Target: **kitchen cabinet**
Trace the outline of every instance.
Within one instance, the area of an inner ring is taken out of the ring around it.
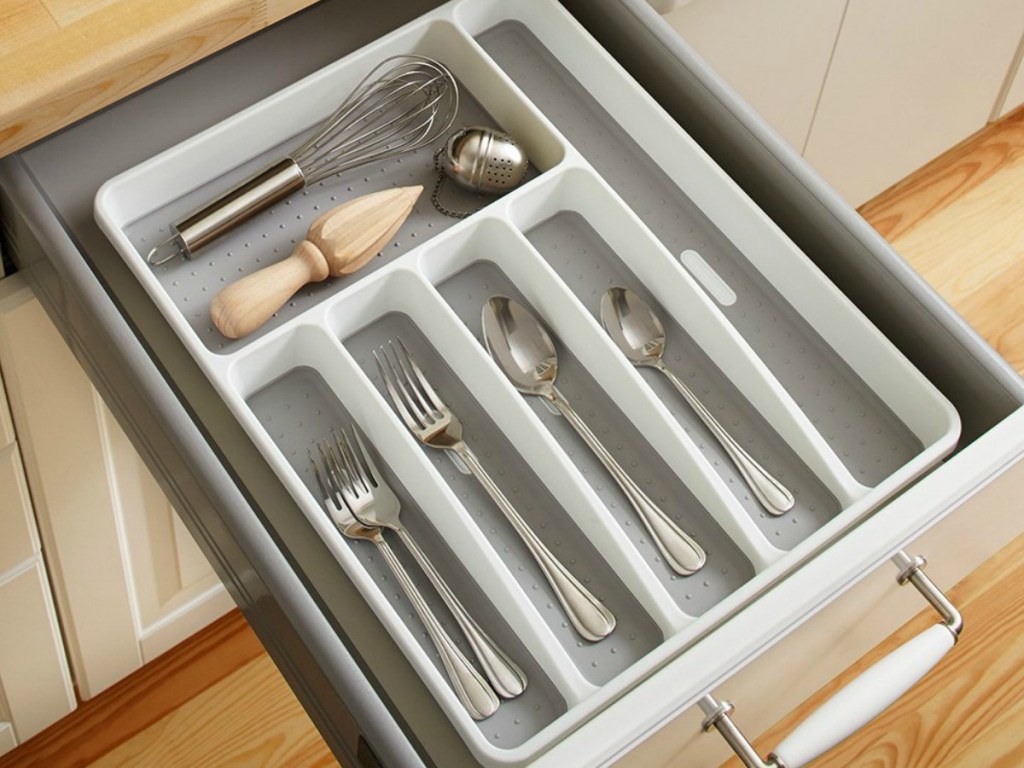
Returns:
[[[848,0],[779,0],[772,2],[753,0],[692,0],[664,14],[665,20],[799,153],[805,147]]]
[[[0,755],[69,712],[77,705],[45,569],[18,446],[0,377]]]
[[[378,23],[395,26],[434,5],[387,0],[370,9],[344,2],[327,2],[4,162],[0,168],[7,226],[18,244],[15,258],[151,468],[343,764],[370,763],[369,749],[387,766],[471,765],[474,761],[398,647],[349,581],[266,460],[104,236],[92,216],[91,197],[106,180],[379,35]],[[806,621],[868,576],[918,607],[915,597],[891,586],[890,556],[1019,462],[1024,448],[1024,390],[1018,377],[960,323],[851,210],[820,184],[820,180],[764,126],[639,2],[565,3],[759,206],[955,405],[965,426],[960,449],[952,459],[808,559],[772,587],[771,605],[760,598],[744,609],[742,620],[761,630],[704,637],[642,685],[663,686],[671,703],[654,712],[637,698],[623,698],[543,756],[545,764],[578,764],[571,749],[583,747],[603,764],[667,738],[666,756],[694,735],[692,728],[656,727],[692,710],[692,696],[670,697],[681,679],[698,691],[719,690],[741,699],[730,685],[747,660],[765,652],[804,659],[833,638],[819,625],[790,652],[786,643]],[[209,94],[211,114],[177,113],[175,122],[160,119],[161,109],[180,94]],[[863,618],[844,609],[827,630],[852,635]],[[752,690],[740,700],[760,701],[765,692]]]
[[[877,0],[857,0],[848,5],[804,156],[854,206],[862,203],[982,127],[991,117],[1024,32],[1024,5],[1014,0],[982,0],[975,2],[916,0],[894,3]]]
[[[0,281],[0,361],[24,467],[63,625],[76,684],[82,699],[88,699],[227,611],[231,602],[153,480],[22,277],[16,275]],[[19,540],[12,535],[0,552]],[[19,454],[10,454],[8,464]]]
[[[1024,78],[1015,73],[1024,32],[1024,6],[1013,0],[984,0],[978,2],[914,0],[894,4],[880,0],[841,0],[817,3],[810,0],[776,0],[767,4],[744,0],[693,0],[665,13],[664,19],[716,69],[851,205],[858,206],[979,129],[991,119],[1024,102]]]

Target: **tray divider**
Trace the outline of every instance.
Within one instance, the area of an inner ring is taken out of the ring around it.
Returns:
[[[738,333],[716,303],[599,174],[581,159],[580,166],[545,180],[532,198],[518,197],[510,211],[510,217],[519,230],[527,231],[540,224],[555,210],[573,211],[583,217],[672,316],[694,339],[846,509],[870,490],[857,481],[793,398],[764,363],[746,339]]]
[[[486,410],[499,428],[558,501],[565,513],[573,519],[667,637],[693,621],[678,608],[661,586],[651,578],[649,568],[636,551],[625,542],[605,508],[576,468],[529,408],[521,394],[515,390],[433,285],[421,275],[416,274],[425,292],[424,299],[429,295],[429,307],[417,303],[415,320],[427,313],[433,314],[438,330],[427,337]]]
[[[576,354],[606,391],[620,393],[616,400],[631,419],[646,426],[645,437],[760,572],[785,553],[768,542],[707,462],[660,402],[655,399],[632,366],[625,360],[596,321],[518,228],[495,215],[480,225],[477,237],[488,244],[487,251],[482,252],[482,259],[497,264],[544,316],[542,320],[560,339],[573,338],[579,342]],[[434,278],[456,272],[472,260],[472,244],[462,249],[463,256],[443,266],[435,263]],[[685,456],[688,472],[681,472],[678,463],[668,457]],[[507,388],[522,398],[500,372],[496,371]],[[526,413],[535,420],[535,415],[527,408]],[[585,490],[593,492],[584,482]]]
[[[498,558],[478,556],[491,550],[491,543],[469,519],[468,513],[428,460],[419,444],[398,420],[391,408],[338,338],[318,326],[302,329],[316,335],[319,348],[314,355],[290,355],[274,369],[263,364],[256,369],[257,375],[273,379],[294,368],[301,360],[319,373],[332,393],[353,415],[354,422],[388,467],[399,476],[407,492],[411,495],[497,611],[515,631],[522,644],[571,707],[594,693],[597,687],[584,679],[558,642],[553,642],[548,629]],[[267,438],[264,427],[250,415],[247,426],[261,441],[269,444],[266,449],[271,455],[279,452]],[[326,520],[321,502],[308,492],[296,494]],[[347,546],[345,539],[328,523],[331,535],[343,547]],[[303,481],[293,478],[292,487],[301,486]],[[330,359],[331,365],[310,363]],[[278,344],[284,346],[286,339],[278,338]]]

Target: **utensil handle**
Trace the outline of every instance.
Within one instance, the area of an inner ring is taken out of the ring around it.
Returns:
[[[661,361],[653,367],[664,373],[710,431],[730,457],[760,503],[773,515],[781,515],[794,506],[794,497],[788,489],[757,462],[729,433],[681,379],[677,376]]]
[[[598,458],[622,490],[670,567],[678,573],[685,576],[693,574],[706,563],[706,554],[697,542],[677,526],[668,516],[637,484],[610,453],[557,388],[551,387],[549,399],[577,432]]]
[[[496,693],[506,699],[514,698],[525,691],[527,682],[525,674],[497,645],[483,630],[466,610],[415,540],[404,527],[399,527],[396,532],[442,598],[462,630],[474,651],[477,659]]]
[[[211,303],[211,318],[218,329],[226,338],[237,339],[249,334],[261,326],[276,312],[301,288],[308,283],[324,281],[329,275],[329,265],[324,255],[316,245],[308,240],[302,240],[289,257],[255,272],[228,286],[218,293]]]
[[[437,650],[452,683],[456,694],[474,720],[483,720],[495,713],[499,705],[499,699],[487,683],[462,653],[441,625],[404,567],[386,541],[380,536],[375,542],[385,561],[389,566],[409,599]]]
[[[581,636],[592,642],[597,642],[612,632],[616,622],[614,615],[557,559],[521,517],[466,444],[460,442],[451,448],[463,461],[505,515],[525,543],[547,579],[570,621]]]

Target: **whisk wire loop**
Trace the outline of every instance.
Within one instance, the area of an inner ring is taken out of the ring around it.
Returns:
[[[398,151],[409,152],[431,143],[443,135],[455,119],[459,102],[458,86],[448,69],[440,63],[426,56],[402,55],[385,59],[366,75],[316,133],[288,156],[303,170],[307,185],[360,165],[389,157]]]

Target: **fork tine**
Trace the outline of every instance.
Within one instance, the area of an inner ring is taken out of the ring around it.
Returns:
[[[389,342],[400,369],[411,391],[415,393],[418,403],[424,411],[436,417],[441,417],[443,404],[432,389],[399,336]]]
[[[408,429],[414,432],[421,430],[423,427],[419,420],[410,412],[396,387],[396,377],[391,367],[391,362],[387,357],[383,346],[373,352],[382,379],[394,406]]]
[[[401,359],[393,343],[389,340],[390,354],[385,350],[384,357],[388,365],[397,389],[401,394],[406,407],[414,414],[422,429],[428,426],[434,421],[431,415],[432,409],[424,405],[422,398],[416,390],[412,380],[407,371],[403,368]]]
[[[310,466],[312,470],[323,500],[329,499],[332,495],[328,490],[315,462],[311,451],[307,449],[307,455]]]
[[[361,476],[368,490],[379,485],[376,468],[373,464],[366,446],[354,425],[345,435],[346,443],[360,471]]]
[[[351,449],[346,447],[338,433],[333,428],[331,432],[339,461],[346,473],[347,484],[354,488],[357,484],[363,486],[364,493],[368,489],[361,472],[355,462]],[[347,443],[347,435],[343,429],[342,435],[344,435]]]
[[[439,397],[430,384],[420,367],[404,342],[398,336],[397,340],[398,346],[404,354],[403,355],[409,362],[423,390],[433,407],[434,411],[440,412],[444,412],[444,401]]]

